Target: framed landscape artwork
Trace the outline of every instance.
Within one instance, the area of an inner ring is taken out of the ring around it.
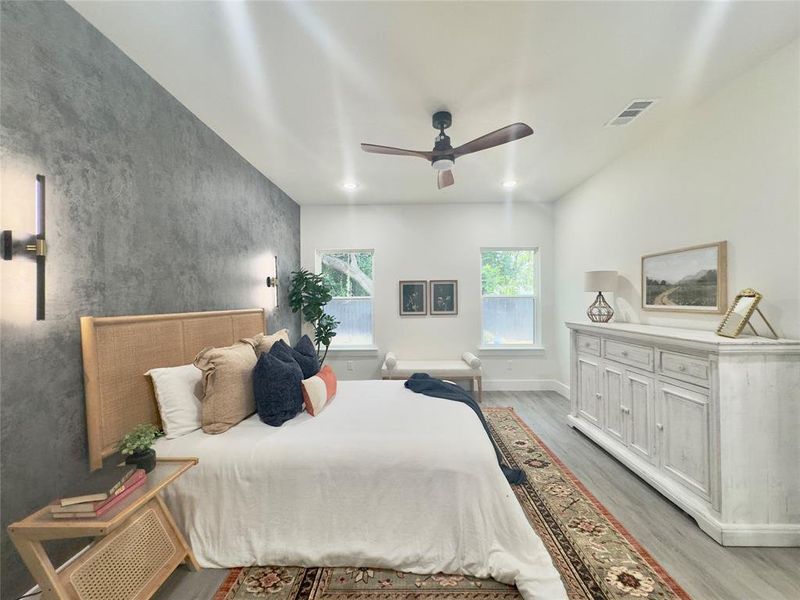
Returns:
[[[426,281],[422,280],[416,280],[412,281],[399,281],[399,314],[402,316],[423,316],[427,314],[427,290]]]
[[[430,315],[458,315],[458,284],[457,280],[432,280],[429,282],[430,304]]]
[[[642,309],[647,310],[674,311],[679,312],[720,314],[725,312],[727,303],[727,243],[724,241],[643,256],[641,269],[642,289]]]

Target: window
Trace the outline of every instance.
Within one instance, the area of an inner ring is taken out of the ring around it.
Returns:
[[[331,287],[333,298],[329,304],[325,306],[325,311],[340,322],[332,342],[332,347],[369,346],[373,345],[373,307],[374,303],[373,250],[332,250],[318,252],[318,257],[320,272],[326,281]]]
[[[482,249],[481,254],[482,333],[481,345],[491,347],[517,347],[534,345],[536,338],[535,298],[536,280],[536,249]]]

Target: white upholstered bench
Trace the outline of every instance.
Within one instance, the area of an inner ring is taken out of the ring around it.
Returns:
[[[427,373],[436,378],[452,380],[470,380],[470,389],[474,392],[477,386],[478,401],[482,401],[482,368],[480,359],[468,352],[464,353],[460,360],[398,360],[393,353],[388,352],[381,369],[382,379],[406,379],[416,372]]]

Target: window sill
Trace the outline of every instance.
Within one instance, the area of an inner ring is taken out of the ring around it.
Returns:
[[[493,355],[493,354],[507,356],[536,356],[546,354],[546,347],[539,345],[515,345],[513,346],[480,346],[478,349],[480,354]]]
[[[340,346],[338,347],[330,347],[328,351],[329,355],[335,357],[336,355],[345,356],[349,358],[373,358],[378,356],[379,348],[375,346]]]

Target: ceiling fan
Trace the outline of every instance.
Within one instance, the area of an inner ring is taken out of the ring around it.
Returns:
[[[525,123],[515,123],[494,131],[455,148],[451,147],[450,138],[443,132],[452,124],[452,116],[450,112],[440,111],[434,114],[432,118],[432,126],[439,131],[439,135],[435,138],[435,144],[432,151],[417,151],[385,146],[362,143],[361,147],[363,151],[371,153],[404,156],[414,156],[430,161],[433,167],[437,172],[437,185],[440,189],[454,184],[454,178],[451,170],[457,158],[469,154],[504,144],[533,134],[532,128]]]

